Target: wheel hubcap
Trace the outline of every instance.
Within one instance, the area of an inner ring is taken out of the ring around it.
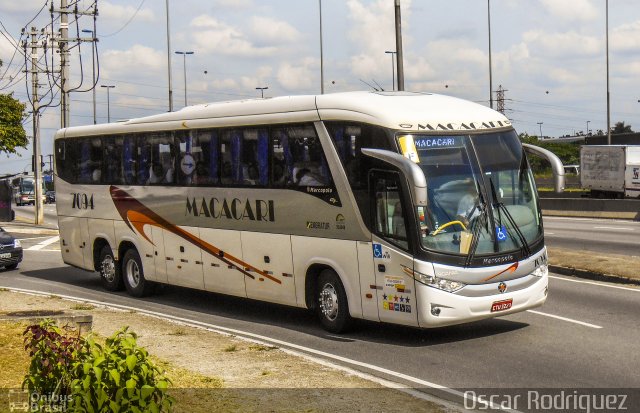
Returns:
[[[126,271],[127,279],[129,283],[133,288],[137,287],[140,281],[140,270],[138,265],[135,260],[129,260],[126,265]]]
[[[333,321],[335,320],[338,314],[338,298],[336,290],[333,285],[328,283],[324,285],[320,293],[319,299],[320,303],[320,308],[322,313],[328,320]]]
[[[109,282],[113,282],[115,278],[116,269],[114,260],[112,256],[107,256],[102,260],[101,272],[102,276]]]

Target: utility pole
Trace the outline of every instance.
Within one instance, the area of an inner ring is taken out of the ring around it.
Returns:
[[[610,98],[609,59],[609,2],[610,1],[606,0],[606,78],[607,76],[606,82],[607,90],[606,94],[607,108],[607,144],[611,146],[611,133],[610,110]]]
[[[493,97],[492,74],[492,61],[491,38],[491,30],[490,7],[490,0],[487,0],[488,20],[488,35],[489,67],[489,79],[490,101],[490,108],[494,109],[493,108]],[[500,109],[497,110],[500,111]]]
[[[58,46],[59,44],[61,71],[60,85],[61,87],[61,128],[65,128],[70,126],[69,119],[70,119],[69,88],[68,84],[69,74],[68,26],[68,0],[61,0],[60,11],[60,36]]]
[[[41,152],[39,114],[40,107],[38,89],[38,56],[37,29],[33,26],[30,33],[31,37],[31,62],[32,94],[31,98],[32,104],[33,143],[34,169],[35,203],[35,211],[34,224],[39,225],[43,224],[44,220],[42,198],[42,175]]]
[[[73,14],[77,20],[82,15],[97,16],[97,3],[94,3],[93,11],[78,11],[77,2],[73,2],[73,8],[68,4],[68,0],[60,0],[60,8],[56,10],[52,4],[50,10],[51,14],[57,13],[60,15],[59,36],[54,35],[53,40],[57,45],[60,56],[60,84],[61,98],[60,102],[61,108],[61,128],[65,128],[70,126],[70,98],[69,93],[70,89],[69,82],[69,72],[70,62],[69,41],[87,41],[84,39],[69,39],[69,14]],[[91,42],[96,37],[94,31]]]
[[[400,0],[395,0],[395,23],[396,41],[397,63],[397,76],[398,84],[397,91],[404,91],[404,82],[403,59],[402,39],[401,26],[401,19]]]

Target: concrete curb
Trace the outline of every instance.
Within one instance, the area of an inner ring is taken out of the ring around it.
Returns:
[[[613,274],[605,274],[593,271],[579,269],[555,265],[549,265],[549,271],[557,274],[592,280],[621,284],[640,285],[640,279],[636,279]]]

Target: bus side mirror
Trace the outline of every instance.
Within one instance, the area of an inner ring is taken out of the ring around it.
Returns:
[[[523,143],[522,145],[525,151],[546,159],[550,162],[554,178],[554,187],[556,193],[562,193],[565,188],[565,171],[561,160],[553,152],[535,145]]]
[[[377,159],[398,168],[407,180],[409,184],[412,199],[416,206],[427,206],[427,182],[423,171],[418,164],[399,154],[391,151],[378,149],[362,148],[361,150],[363,154]]]

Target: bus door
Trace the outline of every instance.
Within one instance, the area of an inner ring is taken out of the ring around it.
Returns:
[[[245,267],[249,276],[245,277],[247,298],[263,300],[282,304],[295,305],[296,301],[295,285],[293,275],[293,266],[291,240],[291,236],[282,234],[247,232],[242,232],[241,237],[243,256],[243,261],[254,268]],[[254,270],[259,269],[262,273],[258,273]]]
[[[405,204],[399,173],[374,171],[370,175],[370,180],[373,229],[372,244],[379,317],[381,321],[414,326],[418,324],[416,306],[415,283],[411,273],[413,269],[413,258],[409,252],[409,243],[407,235],[406,214],[409,210]]]
[[[204,289],[202,254],[200,247],[169,231],[163,229],[163,240],[168,281],[170,284],[182,286],[191,288]],[[181,229],[200,239],[199,228],[195,227],[181,227]]]
[[[64,262],[68,264],[82,268],[85,268],[85,264],[91,268],[93,264],[93,259],[91,249],[91,243],[89,240],[89,235],[87,218],[69,217],[59,216],[60,232],[60,243]]]

